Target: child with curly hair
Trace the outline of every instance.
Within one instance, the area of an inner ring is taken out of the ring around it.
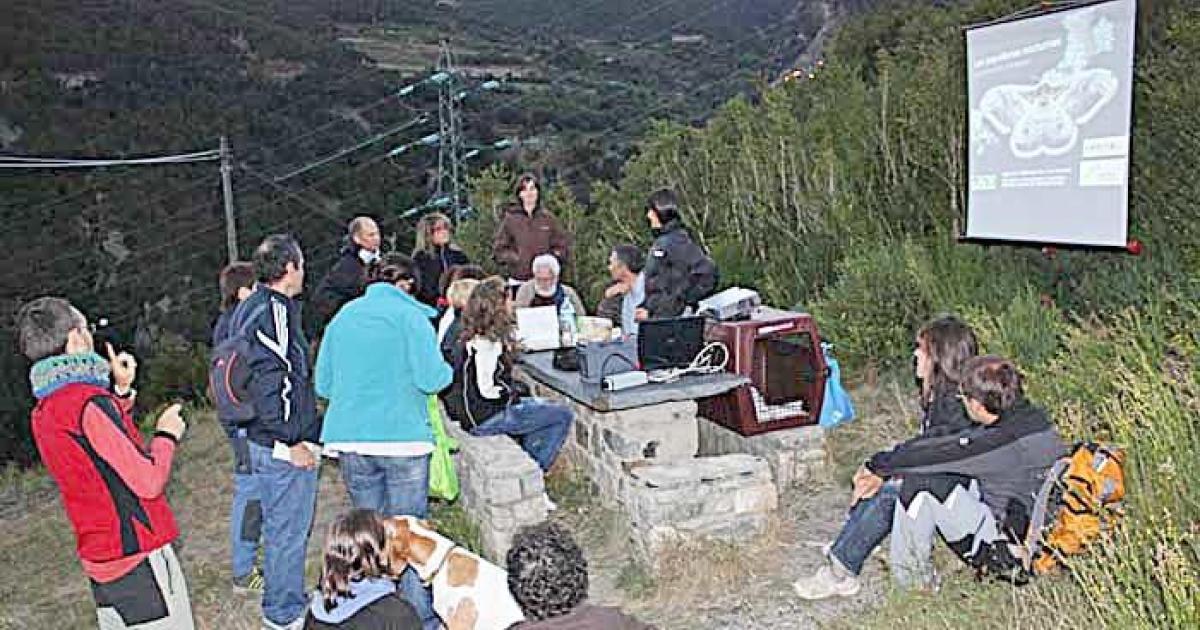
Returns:
[[[517,534],[507,554],[508,585],[511,593],[522,609],[528,621],[515,625],[514,630],[645,630],[653,627],[610,607],[601,607],[586,603],[589,584],[587,562],[581,549],[566,529],[556,524],[547,522],[523,530]]]

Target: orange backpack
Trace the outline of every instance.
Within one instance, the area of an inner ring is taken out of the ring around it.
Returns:
[[[1026,570],[1036,576],[1054,572],[1066,564],[1065,557],[1080,553],[1116,523],[1122,515],[1121,502],[1125,494],[1123,469],[1124,451],[1113,446],[1082,442],[1076,445],[1071,455],[1056,462],[1039,491],[1025,541],[1027,563]]]

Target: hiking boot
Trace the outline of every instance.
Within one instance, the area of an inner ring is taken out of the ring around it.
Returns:
[[[262,630],[303,630],[305,619],[305,615],[302,615],[288,624],[280,624],[273,622],[266,618],[262,618]]]
[[[793,588],[799,597],[806,600],[817,600],[824,599],[834,596],[854,596],[860,591],[861,585],[858,577],[848,574],[841,578],[832,566],[827,564],[820,567],[814,575],[807,578],[802,578],[793,583]]]
[[[233,578],[232,585],[234,591],[240,593],[259,592],[263,590],[264,586],[264,577],[256,566],[247,575]]]

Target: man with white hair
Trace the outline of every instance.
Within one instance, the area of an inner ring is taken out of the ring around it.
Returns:
[[[543,254],[534,259],[531,266],[533,277],[520,286],[514,300],[514,306],[518,308],[545,306],[553,305],[561,309],[565,301],[569,300],[576,315],[585,315],[585,310],[581,300],[575,290],[559,281],[561,269],[559,261],[553,255]]]

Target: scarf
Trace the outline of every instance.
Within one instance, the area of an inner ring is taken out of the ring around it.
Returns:
[[[89,384],[104,388],[110,387],[110,363],[94,351],[81,354],[64,354],[48,357],[34,363],[30,370],[30,380],[34,396],[40,400],[45,398],[67,385],[78,383]]]

